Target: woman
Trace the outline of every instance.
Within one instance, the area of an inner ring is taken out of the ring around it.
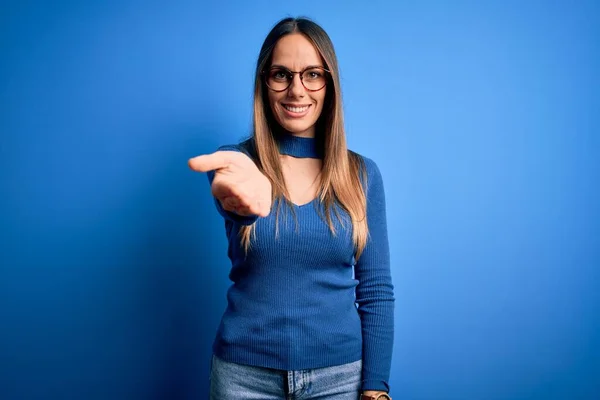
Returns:
[[[207,172],[218,211],[225,219],[232,268],[229,276],[233,283],[227,293],[228,305],[215,338],[211,374],[211,399],[275,399],[288,398],[317,399],[389,399],[389,374],[393,341],[394,294],[390,273],[384,190],[380,172],[373,161],[347,149],[343,124],[342,103],[337,61],[332,43],[323,29],[308,19],[285,18],[274,27],[264,41],[257,64],[254,97],[254,133],[249,139],[237,145],[223,146],[215,153],[189,159],[190,168],[200,172]]]

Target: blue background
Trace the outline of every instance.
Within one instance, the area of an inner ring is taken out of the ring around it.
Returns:
[[[378,162],[386,185],[393,272],[397,300],[396,331],[391,383],[396,399],[593,399],[600,391],[600,187],[600,7],[596,1],[477,1],[265,2],[136,2],[127,0],[118,2],[3,1],[0,16],[0,206],[0,399],[206,399],[211,343],[225,304],[228,268],[223,222],[214,209],[206,177],[188,170],[187,159],[243,138],[249,132],[254,64],[264,37],[277,19],[305,14],[324,26],[334,42],[340,61],[349,145]]]

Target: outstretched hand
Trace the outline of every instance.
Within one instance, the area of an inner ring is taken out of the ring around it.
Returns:
[[[225,210],[230,211],[242,216],[257,215],[263,217],[269,216],[272,199],[272,187],[269,179],[262,174],[251,158],[244,154],[236,151],[217,151],[217,152],[192,158],[187,163],[192,170],[199,172],[215,171],[215,176],[211,186],[212,194],[218,199]]]

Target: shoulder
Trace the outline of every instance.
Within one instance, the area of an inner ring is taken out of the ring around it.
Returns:
[[[359,175],[364,186],[368,189],[374,185],[379,186],[383,186],[383,181],[381,172],[377,163],[373,159],[356,152],[349,150],[349,154],[351,158],[355,159],[359,166]]]
[[[253,159],[253,160],[257,158],[257,153],[254,138],[251,137],[238,143],[232,144],[227,144],[219,146],[217,150],[220,151],[236,151],[241,152],[245,154],[249,157]]]
[[[374,215],[383,213],[385,216],[386,202],[386,197],[383,179],[378,164],[372,159],[363,155],[354,152],[350,152],[352,158],[355,158],[359,163],[359,175],[366,198],[367,211],[372,219]]]

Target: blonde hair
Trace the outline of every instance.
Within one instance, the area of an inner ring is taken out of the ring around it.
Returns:
[[[319,198],[325,209],[324,219],[332,233],[336,234],[332,216],[332,209],[339,222],[343,222],[333,205],[337,204],[348,213],[352,224],[352,238],[355,248],[355,258],[358,259],[367,242],[368,230],[366,215],[366,195],[361,180],[366,183],[366,174],[363,160],[359,155],[347,149],[344,126],[341,92],[337,59],[332,42],[326,32],[317,24],[305,18],[285,18],[275,25],[263,43],[257,63],[254,93],[253,122],[253,136],[256,153],[256,163],[261,172],[271,181],[273,202],[280,198],[293,211],[292,204],[284,180],[279,157],[279,151],[275,136],[276,131],[280,129],[274,119],[267,98],[267,89],[261,75],[270,62],[274,46],[281,37],[293,33],[301,33],[312,43],[320,54],[331,76],[322,113],[318,122],[316,138],[324,150],[320,183],[318,188]],[[251,237],[255,229],[255,224],[242,226],[240,232],[242,244],[247,252],[251,244]],[[281,203],[279,200],[276,215],[276,224],[278,224]]]

